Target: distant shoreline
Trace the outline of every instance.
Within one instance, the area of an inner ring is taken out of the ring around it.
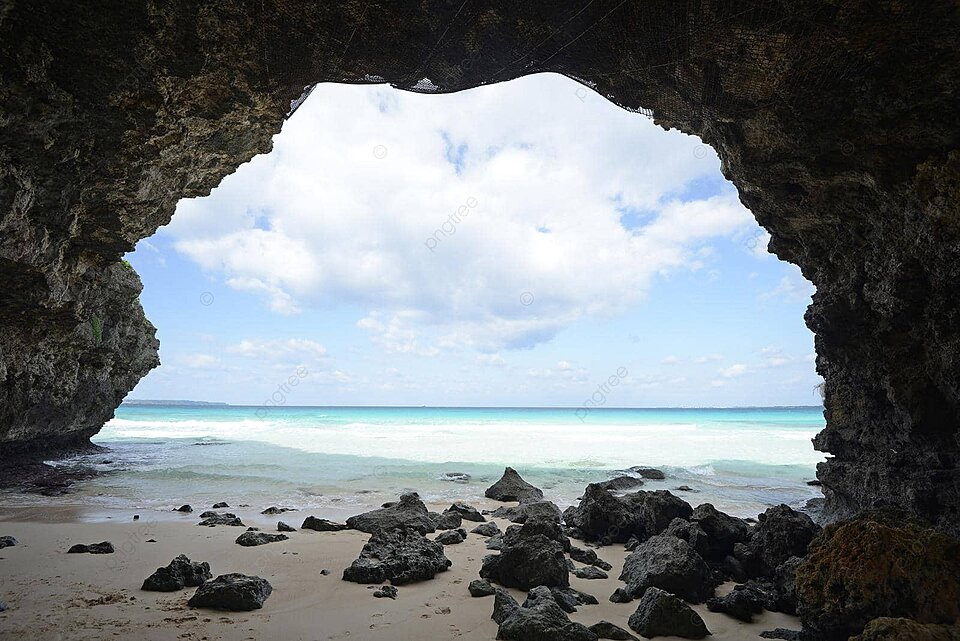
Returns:
[[[448,410],[453,409],[478,410],[578,410],[573,406],[441,406],[413,405],[285,405],[274,409],[404,409]],[[604,407],[592,408],[591,411],[654,410],[726,410],[823,409],[823,405],[775,405],[771,406],[666,406],[632,407]],[[258,404],[232,404],[224,402],[183,400],[141,399],[128,399],[121,402],[121,407],[210,407],[255,408],[262,406]]]

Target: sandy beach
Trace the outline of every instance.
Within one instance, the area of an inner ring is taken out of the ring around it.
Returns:
[[[0,535],[14,536],[20,544],[0,550],[0,598],[9,606],[0,616],[0,638],[47,641],[73,639],[240,640],[265,639],[316,640],[336,639],[400,641],[426,639],[493,640],[498,629],[491,617],[493,597],[472,598],[466,589],[487,553],[484,537],[471,534],[464,543],[444,548],[453,567],[429,581],[399,587],[397,600],[373,598],[373,587],[343,581],[340,574],[356,557],[369,535],[351,530],[336,533],[299,530],[306,512],[292,512],[278,518],[299,529],[288,540],[247,549],[233,542],[245,527],[198,527],[198,514],[144,513],[137,522],[129,510],[97,511],[67,507],[60,509],[4,509],[0,515]],[[273,585],[273,592],[261,611],[236,613],[187,607],[193,587],[174,593],[142,592],[142,580],[179,554],[210,563],[213,576],[235,571],[264,577]],[[587,580],[570,576],[571,587],[597,596],[601,604],[582,606],[570,618],[589,626],[603,618],[625,628],[637,604],[614,604],[606,598],[623,583],[616,580],[627,552],[619,544],[598,549],[599,556],[613,565],[609,579]],[[779,627],[800,628],[796,618],[765,611],[752,625],[695,605],[716,640],[755,639],[761,631]],[[275,532],[278,517],[259,514],[264,506],[229,508],[248,525]],[[112,541],[117,551],[109,555],[65,554],[71,544]],[[520,601],[525,593],[511,589]],[[510,523],[496,519],[502,530]],[[478,509],[495,505],[477,502]],[[444,509],[447,505],[431,505],[430,509]],[[333,518],[343,515],[315,514]]]

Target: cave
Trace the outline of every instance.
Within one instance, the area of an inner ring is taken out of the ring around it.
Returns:
[[[2,140],[0,155],[0,455],[7,463],[84,446],[138,381],[159,362],[155,330],[139,305],[140,280],[120,257],[171,219],[178,199],[205,195],[239,165],[270,149],[272,136],[316,82],[385,83],[413,92],[451,92],[541,72],[563,73],[623,108],[652,115],[658,125],[698,136],[719,153],[724,174],[771,237],[770,251],[798,266],[818,290],[804,320],[815,334],[818,372],[823,376],[826,425],[814,446],[830,456],[818,469],[830,521],[871,508],[900,508],[955,534],[960,532],[960,432],[960,112],[957,108],[960,10],[955,3],[854,0],[755,3],[735,0],[605,1],[560,8],[550,3],[434,2],[419,3],[224,2],[206,5],[141,2],[114,4],[5,2],[0,9]]]

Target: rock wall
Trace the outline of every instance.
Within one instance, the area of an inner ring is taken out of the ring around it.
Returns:
[[[844,516],[861,508],[895,504],[956,532],[960,526],[960,359],[959,257],[960,91],[960,8],[949,0],[915,3],[897,0],[770,1],[724,0],[600,0],[574,8],[537,0],[522,3],[466,2],[244,2],[229,0],[208,4],[147,2],[41,3],[0,0],[0,432],[4,454],[37,443],[55,447],[93,435],[135,381],[157,363],[155,334],[134,298],[140,284],[117,263],[122,253],[169,221],[178,198],[206,194],[226,175],[257,153],[266,153],[292,102],[316,81],[390,82],[402,89],[452,91],[546,70],[570,75],[627,109],[651,112],[660,124],[696,134],[719,151],[726,175],[772,237],[771,251],[799,266],[818,289],[806,318],[815,335],[828,424],[815,445],[834,456],[820,468],[829,516]],[[93,336],[94,318],[102,321],[102,337]]]

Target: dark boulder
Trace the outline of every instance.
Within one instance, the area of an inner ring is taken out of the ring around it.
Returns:
[[[747,546],[752,554],[753,568],[744,563],[747,573],[752,576],[771,576],[778,566],[794,556],[804,557],[811,542],[821,529],[808,515],[796,511],[783,504],[768,509],[758,517],[760,521],[754,529]]]
[[[472,597],[482,597],[494,595],[496,593],[496,589],[487,581],[483,579],[478,579],[470,582],[468,586],[468,591]]]
[[[643,480],[632,476],[619,476],[612,479],[598,483],[600,486],[609,491],[623,491],[633,489],[643,485]]]
[[[596,566],[585,566],[583,567],[575,568],[572,572],[576,577],[587,580],[602,579],[608,578],[608,574]]]
[[[676,636],[688,639],[701,639],[710,634],[699,614],[674,595],[652,586],[644,592],[636,610],[629,618],[629,627],[645,637],[668,636]]]
[[[441,513],[427,512],[436,530],[452,530],[460,527],[462,523],[462,518],[457,512],[447,512]]]
[[[595,605],[600,602],[594,596],[569,587],[564,588],[560,587],[551,587],[550,589],[558,605],[566,612],[571,613],[576,611],[578,605]]]
[[[501,618],[497,638],[507,641],[596,641],[597,636],[583,625],[570,621],[567,615],[556,602],[550,590],[542,585],[530,590],[522,606],[516,606],[516,601],[511,605],[502,606],[498,614],[495,602],[495,616]],[[499,590],[497,597],[503,599]]]
[[[628,603],[632,601],[633,597],[623,588],[616,588],[609,598],[609,601],[615,603]]]
[[[511,522],[520,524],[525,523],[528,519],[533,518],[548,520],[559,523],[563,520],[563,515],[559,508],[552,502],[546,500],[518,504],[518,506],[513,506],[509,507],[505,506],[499,508],[492,512],[491,516],[505,519]]]
[[[322,532],[336,532],[350,529],[348,525],[334,522],[326,519],[322,519],[312,516],[306,517],[301,526],[301,529],[307,529]]]
[[[905,618],[880,617],[871,621],[860,635],[850,638],[850,641],[960,641],[960,625],[930,624],[924,624]]]
[[[81,553],[98,554],[110,554],[114,553],[114,546],[109,542],[104,541],[99,543],[91,544],[75,544],[66,552],[73,554]]]
[[[708,536],[701,527],[697,523],[678,518],[672,520],[666,529],[663,533],[667,535],[672,535],[687,542],[695,552],[705,559],[707,559],[710,551]]]
[[[282,521],[279,521],[277,525],[277,530],[280,532],[296,532],[296,529]]]
[[[293,511],[298,511],[293,508],[280,508],[275,506],[271,506],[262,511],[261,514],[266,515],[275,515]]]
[[[235,542],[239,545],[246,547],[252,547],[270,543],[284,541],[290,539],[284,534],[271,534],[255,531],[247,531],[240,535]]]
[[[499,526],[494,522],[491,521],[482,523],[471,530],[470,532],[481,536],[490,537],[500,534]]]
[[[735,586],[733,590],[723,596],[708,599],[706,603],[708,610],[726,614],[744,622],[753,622],[753,616],[759,614],[765,609],[771,609],[774,605],[777,596],[771,591],[753,580],[745,584]]]
[[[665,490],[637,492],[620,496],[614,496],[598,484],[590,484],[585,490],[583,498],[577,506],[572,506],[563,513],[565,523],[580,532],[586,540],[599,541],[606,543],[626,542],[632,537],[643,540],[662,532],[674,518],[688,518],[693,510],[687,503]]]
[[[534,520],[529,520],[521,526],[510,526],[504,534],[500,554],[484,557],[479,576],[489,579],[506,587],[515,587],[528,590],[537,586],[554,586],[565,587],[569,585],[568,570],[564,553],[570,544],[556,523]]]
[[[539,489],[523,480],[517,472],[511,467],[506,467],[502,477],[485,491],[485,497],[492,499],[505,502],[516,501],[522,503],[543,500],[543,492]]]
[[[666,590],[692,603],[700,603],[713,596],[714,588],[710,569],[699,555],[691,548],[687,542],[670,535],[657,535],[649,539],[637,547],[625,560],[622,573],[619,578],[627,584],[625,590],[632,596],[636,598],[644,594],[648,588],[654,587]]]
[[[639,641],[639,639],[619,626],[604,620],[602,620],[597,623],[590,626],[589,629],[597,635],[601,639],[610,639],[616,641]]]
[[[398,595],[398,589],[391,585],[384,585],[379,588],[372,593],[375,598],[389,598],[395,600]]]
[[[454,512],[460,515],[463,520],[481,523],[486,521],[485,517],[475,508],[462,502],[454,502],[444,513]]]
[[[205,512],[201,515],[202,521],[197,525],[209,527],[213,527],[221,525],[239,527],[245,526],[235,514],[229,513],[220,514],[215,512]]]
[[[183,513],[191,513],[194,511],[193,510],[192,506],[188,504],[185,504],[174,510]]]
[[[433,540],[443,545],[453,545],[462,543],[466,538],[466,532],[462,529],[455,529],[442,532]]]
[[[189,607],[200,608],[208,608],[235,611],[249,611],[262,608],[263,604],[272,592],[272,587],[267,580],[257,576],[250,576],[237,573],[233,573],[219,576],[202,584],[188,602]]]
[[[0,536],[0,549],[8,547],[16,546],[19,542],[12,536]]]
[[[147,591],[172,592],[188,587],[197,587],[212,578],[208,562],[192,562],[186,555],[178,555],[168,566],[159,568],[143,582],[141,589]]]
[[[569,550],[570,558],[581,563],[598,567],[603,570],[609,571],[612,567],[609,563],[600,559],[595,551],[591,549],[587,549],[571,546]]]
[[[505,590],[498,587],[494,587],[495,593],[494,606],[491,618],[499,625],[517,610],[521,607],[514,598]]]
[[[216,510],[217,509],[229,508],[230,506],[225,502],[218,502],[212,506],[212,509]]]
[[[395,585],[400,585],[430,579],[435,575],[448,569],[452,563],[444,554],[442,545],[426,538],[416,529],[402,529],[376,531],[364,546],[358,558],[343,573],[343,580],[359,583],[370,584],[389,582]]]
[[[436,528],[428,510],[416,493],[412,492],[401,496],[399,501],[390,507],[378,509],[348,518],[346,522],[348,527],[367,533],[373,533],[380,530],[388,530],[400,527],[416,530],[421,534],[434,533]]]
[[[777,567],[771,580],[776,594],[775,611],[793,615],[797,615],[796,574],[797,570],[805,559],[798,557],[792,557]]]
[[[642,477],[643,478],[653,480],[665,480],[665,474],[661,470],[654,468],[638,466],[630,467],[629,471]]]
[[[503,533],[498,533],[488,538],[485,544],[486,549],[498,551],[502,549],[503,543]]]
[[[727,556],[733,554],[734,544],[746,542],[751,536],[751,527],[741,519],[730,516],[715,509],[712,504],[706,503],[698,506],[693,512],[689,520],[698,524],[707,537],[709,548],[708,555],[704,557],[715,561],[721,561]]]

